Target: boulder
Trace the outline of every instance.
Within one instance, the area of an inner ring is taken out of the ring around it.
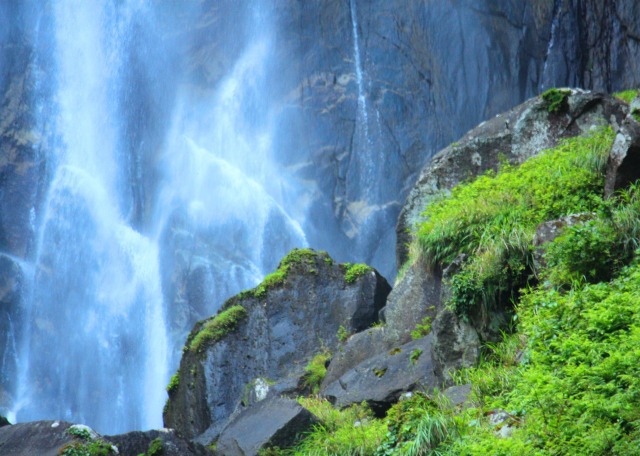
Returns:
[[[432,353],[434,374],[446,384],[451,382],[450,373],[464,367],[472,367],[478,361],[480,353],[480,338],[475,328],[467,322],[462,320],[452,311],[445,308],[438,315],[433,324],[432,332],[433,336]]]
[[[404,344],[411,340],[411,332],[427,318],[432,320],[436,315],[441,303],[442,274],[440,270],[432,271],[427,270],[421,261],[414,261],[406,270],[389,295],[384,310],[384,317],[386,322],[385,337],[391,344]]]
[[[178,374],[179,380],[171,391],[164,415],[165,426],[174,428],[187,437],[207,444],[216,439],[231,416],[250,402],[252,386],[258,378],[273,386],[276,394],[284,392],[294,395],[305,372],[304,368],[313,356],[326,349],[334,353],[339,343],[339,332],[353,333],[364,330],[377,320],[378,311],[383,307],[391,287],[374,269],[335,264],[327,254],[310,250],[293,250],[281,263],[277,272],[267,277],[262,284],[227,301],[216,318],[197,323],[187,341]],[[219,333],[207,339],[206,333],[211,331],[218,327]]]
[[[435,375],[431,358],[432,336],[428,336],[422,338],[394,348],[366,359],[349,369],[337,379],[323,382],[320,394],[328,399],[336,406],[341,407],[366,401],[378,415],[382,415],[390,406],[396,402],[403,393],[419,388],[430,390],[439,385]]]
[[[58,456],[64,446],[80,440],[69,433],[68,430],[74,426],[79,426],[63,421],[35,421],[0,427],[0,454],[4,455],[19,456]],[[112,449],[112,454],[118,454],[117,450]],[[88,434],[95,435],[92,431]]]
[[[640,113],[640,97],[636,97],[631,104],[630,113],[624,121],[618,131],[608,158],[606,175],[605,180],[605,196],[611,196],[615,191],[627,186],[640,178]]]
[[[163,429],[159,430],[152,430],[144,432],[136,431],[118,435],[110,436],[106,436],[105,440],[109,441],[117,446],[121,455],[129,455],[152,454],[151,450],[155,449],[157,455],[168,456],[206,456],[212,453],[203,446],[183,439],[173,429]]]
[[[259,450],[271,447],[287,447],[293,444],[300,435],[318,421],[317,417],[300,405],[295,400],[284,398],[270,398],[244,410],[231,420],[220,435],[216,445],[216,453],[225,456],[253,456],[258,454]]]
[[[543,150],[557,145],[560,140],[587,132],[598,125],[611,125],[616,131],[625,118],[627,110],[625,103],[607,95],[572,88],[559,112],[549,112],[549,103],[541,97],[533,98],[505,113],[499,115],[471,130],[458,141],[441,150],[422,171],[415,185],[410,192],[400,214],[396,230],[398,239],[396,253],[398,267],[408,259],[408,247],[416,226],[422,219],[420,214],[427,204],[462,181],[479,175],[491,169],[497,170],[502,162],[519,164]]]

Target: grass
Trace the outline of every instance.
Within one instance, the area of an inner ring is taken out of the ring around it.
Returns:
[[[235,330],[239,324],[247,315],[246,309],[239,305],[234,305],[218,314],[209,320],[205,321],[198,333],[194,336],[189,345],[189,349],[193,352],[201,353],[205,346],[219,340],[229,333]]]
[[[173,394],[178,388],[180,380],[180,374],[179,370],[174,374],[173,374],[168,385],[167,384],[166,390],[169,395]]]
[[[454,276],[451,283],[451,305],[459,315],[465,316],[474,308],[492,309],[508,307],[512,300],[517,298],[517,290],[526,284],[531,273],[532,264],[531,247],[536,228],[540,223],[573,213],[598,211],[602,206],[603,172],[608,151],[613,141],[614,133],[609,127],[585,137],[578,137],[565,141],[555,148],[545,151],[518,167],[505,166],[497,173],[488,173],[471,182],[459,185],[452,190],[450,197],[441,199],[428,206],[424,212],[425,221],[418,228],[415,242],[422,258],[431,269],[437,264],[447,265],[463,255],[467,258],[460,273]]]
[[[314,394],[318,393],[321,384],[327,372],[326,364],[331,358],[331,353],[326,349],[324,349],[312,358],[305,368],[305,374],[303,378],[304,386]]]
[[[630,89],[632,90],[627,90],[619,92],[613,94],[614,97],[619,99],[627,103],[628,105],[638,94],[638,90],[636,89]]]

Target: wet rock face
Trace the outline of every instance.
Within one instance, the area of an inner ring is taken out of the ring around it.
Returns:
[[[567,98],[564,107],[557,112],[549,112],[548,103],[540,97],[535,97],[505,113],[499,115],[471,130],[459,140],[440,151],[422,171],[416,184],[409,194],[400,214],[396,230],[398,239],[396,251],[398,266],[407,260],[408,246],[412,238],[411,232],[420,221],[420,212],[435,197],[449,190],[462,181],[479,175],[490,169],[496,170],[502,160],[518,165],[542,150],[555,146],[561,139],[584,133],[600,125],[610,125],[616,131],[626,115],[627,107],[623,102],[606,95],[574,89]]]
[[[378,311],[383,305],[390,288],[386,281],[371,269],[351,282],[347,282],[345,266],[335,264],[326,254],[312,253],[290,267],[283,282],[266,288],[263,292],[249,292],[232,299],[225,306],[226,310],[244,308],[246,314],[241,312],[236,324],[218,340],[194,349],[192,343],[205,323],[197,324],[188,341],[179,372],[179,385],[171,393],[164,416],[165,425],[176,429],[184,435],[208,443],[214,440],[234,413],[250,402],[251,390],[258,378],[264,380],[275,394],[291,394],[295,395],[306,365],[312,357],[325,349],[334,350],[338,343],[338,334],[341,327],[348,332],[362,331],[376,321]]]

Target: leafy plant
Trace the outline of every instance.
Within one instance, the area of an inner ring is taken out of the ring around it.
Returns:
[[[340,325],[337,332],[337,337],[338,341],[343,342],[345,342],[351,334],[349,330],[344,326]]]
[[[516,298],[518,290],[527,284],[532,266],[531,246],[536,227],[542,222],[573,213],[598,211],[603,205],[602,194],[604,164],[615,134],[609,127],[585,137],[578,137],[565,141],[555,148],[541,153],[518,167],[505,165],[497,174],[491,172],[471,182],[461,184],[452,189],[451,195],[429,205],[423,213],[425,220],[418,228],[416,239],[423,260],[430,267],[449,264],[465,255],[461,271],[451,279],[450,305],[461,316],[467,315],[472,309],[481,308],[487,311],[497,307],[505,308]]]

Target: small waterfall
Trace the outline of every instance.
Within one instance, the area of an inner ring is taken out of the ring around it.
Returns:
[[[545,55],[543,70],[541,78],[540,91],[543,91],[549,88],[550,81],[552,80],[552,76],[548,75],[549,61],[556,43],[557,28],[560,22],[562,10],[561,0],[556,0],[554,3],[554,9],[552,22],[550,39],[547,48]]]

